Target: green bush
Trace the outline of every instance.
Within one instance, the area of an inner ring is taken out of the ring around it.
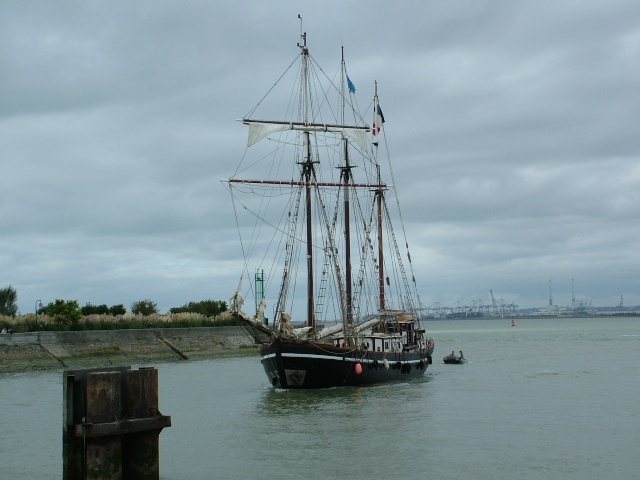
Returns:
[[[82,318],[82,314],[77,300],[68,300],[56,299],[55,301],[42,308],[41,311],[45,314],[54,318],[54,320],[58,323],[66,325],[73,324],[77,324]]]
[[[135,302],[131,305],[131,312],[135,314],[140,314],[144,316],[150,316],[148,315],[158,314],[158,308],[156,303],[148,299],[144,300],[140,300]]]
[[[95,330],[139,329],[156,328],[183,328],[229,326],[236,326],[241,325],[236,319],[224,313],[214,319],[203,315],[190,313],[164,314],[166,315],[154,314],[146,316],[140,314],[136,315],[130,313],[114,316],[106,314],[95,314],[74,318],[70,322],[65,318],[62,322],[59,317],[54,317],[44,312],[38,314],[37,325],[35,321],[35,314],[29,314],[15,317],[5,316],[0,316],[0,324],[12,329],[16,333],[21,333],[39,331],[72,331]]]
[[[15,288],[11,285],[10,286],[0,289],[0,315],[14,317],[17,313],[18,309],[17,304],[17,292]]]
[[[170,308],[170,313],[176,314],[179,313],[197,313],[209,317],[215,317],[228,309],[225,301],[205,300],[206,301],[194,302],[190,302],[181,307],[176,307]]]

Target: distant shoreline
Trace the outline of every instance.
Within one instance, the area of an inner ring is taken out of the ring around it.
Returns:
[[[578,318],[583,318],[587,319],[594,318],[640,318],[640,312],[619,312],[617,313],[580,314],[547,315],[549,314],[512,314],[501,316],[474,316],[428,317],[423,317],[420,321],[432,321],[455,320],[495,320],[528,319],[544,319],[555,318],[559,319]]]

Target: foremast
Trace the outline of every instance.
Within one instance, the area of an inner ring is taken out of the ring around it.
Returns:
[[[311,183],[315,178],[314,163],[312,157],[310,137],[310,132],[307,130],[303,130],[304,161],[302,163],[302,178],[305,182],[306,236],[307,272],[307,325],[314,332],[316,325],[314,307],[314,283],[313,260],[313,240],[312,217],[312,188]],[[301,34],[302,42],[298,45],[301,50],[302,60],[303,120],[306,126],[309,122],[309,85],[308,70],[309,54],[306,42],[306,33]]]

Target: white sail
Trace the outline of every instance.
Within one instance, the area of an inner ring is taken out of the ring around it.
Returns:
[[[320,340],[329,336],[343,331],[344,328],[342,324],[337,324],[330,327],[326,327],[321,330],[317,335],[318,340]]]
[[[369,127],[359,127],[319,124],[308,124],[293,122],[269,122],[246,120],[242,121],[249,126],[249,132],[247,146],[249,147],[253,145],[269,135],[281,131],[292,130],[314,132],[333,132],[340,133],[345,137],[353,139],[365,152],[368,148],[368,139],[367,134],[369,131]]]
[[[317,335],[317,339],[320,340],[337,333],[342,332],[344,328],[342,324],[337,324],[330,327],[326,327],[321,330]],[[360,333],[364,331],[369,328],[371,328],[383,321],[382,317],[378,317],[373,319],[366,321],[356,326],[355,329],[356,333]]]
[[[365,152],[368,148],[368,135],[367,137],[368,130],[366,131],[359,129],[346,128],[342,130],[343,134],[353,139]]]
[[[378,324],[382,322],[384,320],[381,318],[374,318],[356,326],[355,329],[357,333],[360,333],[369,328],[371,328]]]
[[[242,288],[242,276],[239,282],[238,288],[235,294],[231,297],[230,301],[230,305],[231,309],[237,312],[242,312],[242,307],[244,303],[244,299],[242,293],[241,294]]]
[[[289,130],[289,124],[278,124],[256,123],[249,123],[249,133],[248,137],[247,148],[253,145],[269,135],[276,132],[280,131]]]
[[[265,297],[263,297],[260,302],[258,310],[255,316],[256,320],[260,321],[262,323],[264,319],[264,313],[266,306],[266,301]]]

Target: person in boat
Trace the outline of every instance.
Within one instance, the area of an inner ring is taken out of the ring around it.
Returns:
[[[460,359],[464,359],[463,352],[462,351],[458,352],[460,353]]]
[[[449,358],[455,359],[455,354],[453,350],[449,356]]]

